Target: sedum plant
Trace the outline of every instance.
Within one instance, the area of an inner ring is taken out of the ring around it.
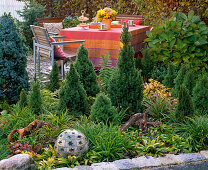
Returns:
[[[124,109],[129,108],[130,113],[131,112],[140,112],[142,111],[143,89],[143,83],[140,72],[139,73],[135,66],[134,56],[134,52],[130,42],[131,35],[128,31],[128,25],[124,24],[123,31],[121,35],[121,42],[123,43],[123,47],[120,51],[119,56],[117,63],[118,68],[114,73],[110,82],[110,85],[108,89],[108,95],[112,102],[112,104],[120,109]]]
[[[72,113],[79,113],[84,114],[89,111],[88,110],[87,98],[86,93],[84,89],[82,84],[79,79],[79,76],[75,68],[74,69],[74,65],[71,61],[70,68],[71,69],[67,72],[66,77],[65,83],[63,87],[61,87],[59,94],[59,99],[60,97],[59,104],[59,109],[62,110],[69,109],[69,112]]]
[[[27,58],[26,57],[26,49],[20,37],[16,27],[11,16],[6,14],[4,14],[4,15],[0,17],[0,103],[5,100],[10,104],[15,103],[19,100],[20,93],[23,87],[27,92],[29,88],[28,78],[28,75],[26,71]]]
[[[94,66],[90,60],[89,60],[88,56],[88,52],[87,48],[86,48],[82,45],[78,50],[77,57],[76,61],[74,65],[80,77],[80,80],[83,85],[84,88],[86,92],[87,96],[92,96],[92,97],[96,96],[97,93],[99,93],[99,87],[96,78],[96,74],[94,70]]]
[[[208,53],[208,33],[206,24],[200,20],[199,16],[195,16],[193,11],[191,11],[186,15],[180,12],[176,13],[172,13],[172,17],[168,19],[164,22],[153,28],[153,30],[148,32],[148,37],[146,40],[149,46],[149,51],[154,62],[160,62],[165,62],[163,63],[173,62],[174,65],[178,65],[182,63],[187,63],[196,70],[200,70],[203,67],[207,67],[207,62],[206,64]]]

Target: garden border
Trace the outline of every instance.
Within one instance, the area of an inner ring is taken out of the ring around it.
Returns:
[[[164,168],[181,165],[184,165],[192,163],[199,163],[208,161],[208,150],[204,150],[199,153],[184,153],[177,155],[172,154],[168,154],[163,157],[153,158],[155,157],[149,156],[142,156],[137,158],[127,159],[122,159],[111,162],[108,162],[94,163],[90,166],[87,165],[77,166],[75,168],[71,168],[65,167],[53,169],[54,170],[126,170],[131,169],[129,170],[156,168]],[[29,155],[25,154],[19,154],[7,159],[5,159],[0,161],[0,169],[5,169],[9,168],[12,169],[16,169],[21,168],[21,170],[32,169],[30,168],[34,169],[34,163]],[[21,166],[20,164],[21,161]]]

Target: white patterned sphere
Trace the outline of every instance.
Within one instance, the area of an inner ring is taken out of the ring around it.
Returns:
[[[89,147],[88,146],[88,141],[86,137],[80,132],[76,130],[70,130],[70,129],[61,133],[58,137],[55,143],[54,149],[58,157],[65,157],[65,158],[69,155],[78,156],[82,156],[87,152]]]

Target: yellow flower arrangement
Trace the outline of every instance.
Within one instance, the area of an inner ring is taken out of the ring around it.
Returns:
[[[118,13],[114,10],[110,8],[103,8],[105,9],[101,9],[97,11],[97,16],[96,14],[97,20],[98,21],[100,21],[104,19],[110,19],[115,20],[115,18],[117,14]]]

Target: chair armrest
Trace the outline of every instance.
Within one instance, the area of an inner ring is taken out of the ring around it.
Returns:
[[[62,39],[60,38],[65,38],[67,36],[50,36],[55,39],[57,38]]]
[[[50,32],[48,32],[49,35],[53,36],[60,35],[58,33]]]
[[[61,45],[74,44],[83,44],[81,43],[85,42],[85,40],[78,40],[74,41],[69,41],[57,42],[53,42],[50,44],[55,45]]]

